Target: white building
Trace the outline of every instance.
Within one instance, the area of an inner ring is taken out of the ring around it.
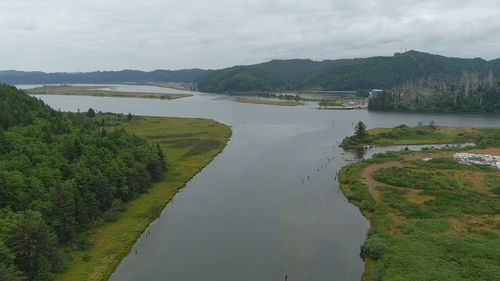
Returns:
[[[383,90],[379,89],[372,89],[369,93],[369,98],[374,97],[375,97],[383,92]]]

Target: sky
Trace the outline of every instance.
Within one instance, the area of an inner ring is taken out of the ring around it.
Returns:
[[[216,69],[235,65],[252,64],[275,59],[306,58],[316,60],[390,55],[401,50],[409,49],[456,57],[481,57],[489,60],[500,57],[500,0],[298,0],[42,0],[0,0],[0,70],[35,70],[52,72],[61,71],[75,72],[84,71],[134,69],[144,70],[197,68]]]

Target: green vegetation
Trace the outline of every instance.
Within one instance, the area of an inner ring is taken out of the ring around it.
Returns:
[[[218,70],[208,73],[198,79],[198,87],[201,91],[219,93],[264,92],[286,90],[332,90],[387,89],[400,85],[407,81],[417,81],[428,78],[434,81],[455,81],[459,79],[463,71],[479,72],[484,77],[490,70],[494,73],[500,73],[500,60],[487,61],[480,59],[468,59],[452,58],[413,51],[403,53],[398,53],[390,57],[374,57],[354,59],[327,60],[319,62],[308,60],[275,60],[255,65],[239,66]]]
[[[485,189],[486,182],[469,180],[473,177],[498,174],[494,170],[477,172],[474,167],[468,166],[455,170],[452,164],[445,173],[434,168],[412,167],[396,167],[377,170],[373,176],[381,184],[376,187],[382,195],[379,201],[374,200],[368,189],[361,181],[363,169],[375,163],[380,163],[380,159],[364,161],[345,168],[341,173],[340,179],[343,192],[351,201],[362,209],[364,214],[371,222],[372,227],[361,251],[371,268],[365,272],[364,280],[498,280],[500,276],[500,205],[498,195]]]
[[[459,82],[432,82],[428,80],[422,80],[416,83],[410,81],[384,92],[370,98],[369,105],[369,110],[398,111],[406,112],[411,111],[444,112],[500,112],[500,80],[495,80],[491,71],[482,75],[477,72],[464,71]]]
[[[79,86],[64,85],[60,86],[44,86],[26,90],[28,94],[35,95],[66,95],[89,96],[96,96],[119,97],[148,98],[161,99],[174,99],[191,96],[193,96],[189,94],[157,93],[133,92],[125,92],[119,91],[103,90],[102,87],[90,86]]]
[[[0,262],[7,268],[15,268],[29,280],[46,280],[65,267],[58,245],[73,243],[77,246],[82,246],[85,231],[107,221],[115,220],[117,210],[126,202],[147,191],[152,183],[163,179],[167,167],[163,151],[157,146],[121,130],[107,131],[99,126],[105,122],[105,115],[97,119],[94,111],[90,110],[85,114],[64,114],[53,110],[38,99],[31,97],[11,86],[0,85],[0,186],[0,248]],[[121,117],[112,115],[108,119],[116,119]]]
[[[500,171],[489,167],[459,164],[452,159],[453,151],[433,151],[431,152],[394,152],[376,155],[372,159],[363,161],[344,167],[339,176],[341,190],[349,200],[359,207],[372,224],[367,239],[361,249],[365,264],[364,280],[500,280],[500,202],[499,193]],[[487,133],[482,136],[486,143],[491,143],[500,148],[499,138],[494,133]],[[479,153],[498,152],[498,149],[481,149]],[[433,158],[429,161],[419,160],[429,156]]]
[[[474,143],[479,146],[491,146],[500,144],[500,130],[495,128],[438,128],[433,121],[428,125],[420,124],[414,127],[410,127],[406,125],[401,125],[394,128],[380,128],[368,130],[368,134],[361,137],[355,131],[355,135],[346,138],[341,142],[341,147],[346,148],[358,148],[367,145],[376,145],[380,146],[397,145],[449,144],[466,143]]]
[[[0,203],[0,277],[10,280],[51,280],[55,275],[60,280],[105,280],[111,273],[143,229],[153,220],[178,189],[222,150],[230,134],[228,127],[210,120],[136,117],[113,114],[98,114],[91,109],[84,113],[62,113],[53,110],[42,102],[11,86],[0,85]],[[168,153],[169,168],[167,173],[166,158]],[[139,137],[149,137],[149,141]]]
[[[144,230],[159,214],[163,208],[185,184],[223,150],[231,134],[229,127],[212,120],[185,118],[155,117],[135,117],[133,122],[120,123],[114,128],[123,129],[137,136],[159,144],[164,154],[168,156],[169,168],[165,179],[153,185],[148,191],[137,198],[123,205],[124,211],[120,213],[116,221],[105,224],[94,230],[87,239],[92,246],[82,249],[67,248],[67,255],[71,258],[71,262],[66,271],[58,275],[56,280],[67,281],[81,281],[88,280],[97,281],[106,280],[116,268],[124,256],[129,252],[132,245]]]
[[[157,70],[149,72],[134,70],[108,71],[82,72],[69,73],[65,72],[49,73],[34,71],[29,72],[9,70],[5,71],[0,71],[0,83],[15,84],[15,85],[26,84],[94,84],[119,83],[141,83],[158,82],[162,83],[167,82],[176,82],[191,83],[195,82],[203,76],[211,72],[210,70],[194,69],[184,69],[182,70]]]
[[[340,101],[336,100],[321,100],[318,105],[321,107],[342,107],[343,105],[344,104]]]
[[[304,103],[299,101],[291,100],[281,100],[261,99],[254,99],[248,98],[239,97],[235,98],[235,101],[242,103],[262,104],[266,105],[287,106],[292,106],[303,105]]]
[[[258,93],[257,95],[258,97],[269,98],[273,98],[283,100],[292,100],[297,101],[306,100],[302,98],[301,98],[299,94],[284,94],[266,93]]]

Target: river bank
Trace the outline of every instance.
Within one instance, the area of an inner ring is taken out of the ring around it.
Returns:
[[[500,277],[498,264],[500,248],[500,205],[498,199],[500,192],[500,170],[487,167],[461,164],[452,159],[456,149],[415,152],[393,152],[377,155],[372,158],[344,167],[339,174],[340,188],[349,201],[356,205],[370,222],[371,226],[361,250],[365,263],[364,280],[496,280]],[[491,154],[498,153],[498,148],[484,148],[469,149],[469,152]],[[500,146],[497,135],[500,130],[495,129],[496,135],[491,133],[489,145],[496,147]],[[460,127],[449,131],[463,131]]]
[[[131,247],[152,221],[156,219],[165,206],[185,185],[192,178],[207,165],[223,150],[231,135],[231,130],[228,126],[212,120],[192,118],[156,117],[138,117],[138,121],[128,122],[118,126],[138,136],[159,144],[167,158],[168,164],[168,171],[164,180],[153,185],[148,192],[129,202],[124,204],[125,210],[116,221],[104,224],[93,231],[89,238],[91,245],[90,249],[84,250],[65,249],[70,258],[68,269],[57,276],[55,280],[65,281],[69,280],[76,281],[91,280],[96,281],[107,280],[123,258],[131,251]]]
[[[427,126],[421,124],[411,127],[403,124],[394,128],[378,128],[367,130],[363,136],[354,135],[344,138],[340,146],[346,149],[357,149],[369,146],[384,146],[407,145],[420,145],[443,144],[477,143],[489,135],[493,130],[488,128],[450,127],[438,127],[433,122]]]
[[[359,248],[365,240],[369,222],[362,216],[357,207],[346,201],[345,196],[337,190],[338,182],[333,177],[353,156],[338,149],[337,142],[354,131],[352,120],[364,122],[369,127],[393,127],[404,123],[414,125],[420,122],[427,124],[432,120],[439,120],[439,126],[498,127],[500,123],[498,116],[484,115],[450,115],[381,113],[366,111],[324,111],[305,106],[266,106],[236,103],[229,98],[222,99],[215,95],[201,93],[190,97],[170,101],[149,99],[69,96],[39,96],[51,106],[68,112],[91,107],[98,111],[138,115],[194,117],[218,120],[231,126],[233,134],[224,152],[190,181],[187,186],[148,228],[152,236],[142,235],[133,246],[138,248],[138,254],[131,252],[122,261],[110,281],[160,280],[166,276],[173,280],[195,281],[204,279],[217,280],[282,280],[284,271],[292,280],[360,280],[364,264],[359,255]],[[164,92],[163,88],[123,85],[116,88],[123,91]],[[325,167],[325,155],[333,160]],[[255,270],[248,271],[248,264]],[[371,147],[368,151],[380,151]]]
[[[113,97],[123,97],[140,98],[163,99],[171,100],[176,99],[192,96],[191,94],[177,93],[161,93],[139,92],[116,91],[111,88],[107,89],[100,86],[64,85],[52,85],[50,86],[44,86],[33,88],[27,89],[26,92],[31,95],[56,95],[79,96],[90,96]]]
[[[286,106],[293,106],[302,105],[305,103],[301,101],[289,100],[278,100],[266,98],[249,98],[237,97],[234,99],[236,102],[243,103],[258,104],[265,105]]]

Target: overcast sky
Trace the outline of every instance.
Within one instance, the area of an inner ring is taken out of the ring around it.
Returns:
[[[500,57],[500,0],[494,0],[247,0],[17,0],[0,0],[0,69],[56,71],[81,71],[135,69],[145,70],[193,68],[220,68],[240,64],[252,64],[273,59],[308,58],[316,60],[388,55],[405,48],[451,56],[494,58]]]

